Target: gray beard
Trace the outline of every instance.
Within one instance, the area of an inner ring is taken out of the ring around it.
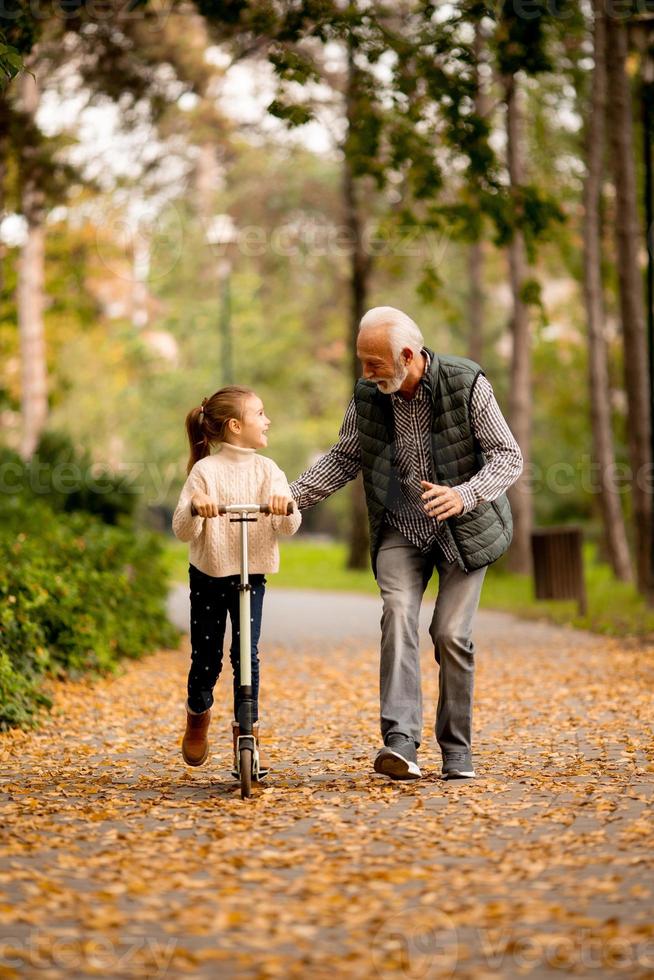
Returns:
[[[375,382],[379,390],[384,394],[388,395],[398,391],[409,373],[409,369],[398,365],[396,371],[391,379],[386,379],[381,382]]]

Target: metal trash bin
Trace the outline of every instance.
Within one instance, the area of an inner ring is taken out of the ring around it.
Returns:
[[[576,599],[579,604],[579,612],[582,616],[587,614],[587,599],[584,575],[582,550],[583,542],[583,529],[576,525],[563,525],[536,529],[532,533],[531,538],[535,592],[536,599]]]

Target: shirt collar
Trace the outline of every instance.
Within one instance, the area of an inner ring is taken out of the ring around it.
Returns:
[[[423,347],[421,350],[421,352],[426,358],[425,368],[421,379],[421,383],[427,383],[429,373],[431,365],[431,357],[427,349]]]
[[[420,352],[426,359],[424,371],[414,395],[408,402],[397,392],[392,393],[391,398],[407,404],[412,401],[421,398],[425,395],[425,391],[429,388],[429,375],[431,364],[431,357],[427,349],[423,347]]]

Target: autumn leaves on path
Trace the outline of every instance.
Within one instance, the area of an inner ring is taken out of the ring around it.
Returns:
[[[443,783],[433,730],[438,671],[426,639],[424,650],[425,732],[420,757],[424,780],[396,784],[372,773],[372,759],[378,744],[377,651],[375,644],[320,642],[285,647],[262,642],[262,737],[272,774],[247,802],[230,776],[229,673],[217,685],[210,759],[200,770],[189,770],[180,757],[189,645],[126,664],[117,678],[56,686],[54,711],[37,733],[14,731],[1,735],[0,977],[331,977],[654,976],[652,785],[654,781],[653,650],[483,612],[478,618],[474,729],[477,781]]]

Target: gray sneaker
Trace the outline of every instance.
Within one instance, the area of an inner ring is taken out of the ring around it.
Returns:
[[[386,738],[384,747],[379,750],[374,761],[374,770],[393,779],[404,780],[421,778],[422,774],[417,763],[416,745],[413,739],[401,733],[392,732]]]
[[[442,769],[442,778],[446,780],[452,779],[469,778],[475,778],[476,774],[473,767],[472,756],[470,752],[464,750],[449,753],[444,759]]]

